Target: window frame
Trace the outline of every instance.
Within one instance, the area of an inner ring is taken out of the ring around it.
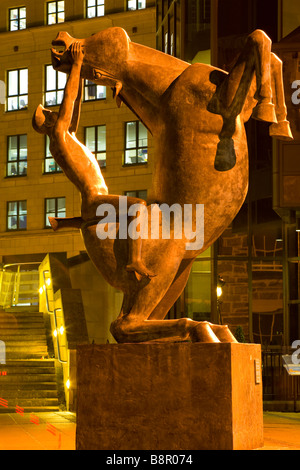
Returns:
[[[58,99],[58,93],[62,91],[62,98],[63,100],[63,95],[66,83],[65,84],[63,88],[59,88],[58,85],[60,73],[66,77],[66,81],[68,80],[67,79],[66,75],[62,72],[53,69],[54,74],[55,72],[56,81],[55,88],[51,89],[48,89],[48,82],[47,78],[48,76],[47,71],[49,66],[52,70],[52,65],[46,63],[45,68],[45,86],[44,99],[44,103],[46,107],[51,107],[60,106],[62,100],[59,102]],[[51,104],[47,103],[46,96],[47,98],[47,93],[55,93],[56,100],[56,104]]]
[[[88,4],[88,0],[86,0],[86,18],[89,19],[94,18],[98,18],[104,16],[105,16],[105,0],[94,0],[95,4],[96,5],[90,6]],[[93,8],[95,8],[96,12],[95,16],[88,16],[88,12]],[[99,7],[103,7],[103,9],[104,13],[99,15],[98,13],[98,9]],[[99,3],[101,4],[98,4]]]
[[[14,200],[12,201],[7,201],[6,223],[6,230],[10,232],[19,231],[26,231],[27,229],[27,200]],[[17,215],[16,213],[17,221],[17,228],[15,229],[9,228],[9,223],[8,225],[9,217],[13,217],[8,215],[8,213],[10,203],[17,203]],[[20,204],[26,202],[26,226],[25,228],[21,228],[20,225]]]
[[[9,28],[8,27],[9,32],[11,32],[23,30],[27,28],[27,15],[26,6],[19,6],[17,7],[9,8],[8,14],[8,18]],[[18,12],[18,18],[16,19],[11,19],[11,13],[13,10],[17,10]],[[11,27],[13,22],[15,22],[16,20],[18,24],[18,28],[16,29],[12,29]],[[25,17],[20,17],[20,13],[21,9],[25,9]],[[20,28],[20,21],[25,19],[25,27]]]
[[[6,176],[7,178],[20,177],[27,176],[27,172],[28,152],[28,147],[27,134],[17,134],[15,135],[11,135],[7,136],[7,150],[6,171]],[[10,149],[9,143],[11,138],[13,138],[14,137],[18,138],[17,139],[17,159],[15,160],[9,160],[9,147]],[[20,157],[20,138],[26,136],[26,160],[21,160]],[[9,175],[8,172],[9,164],[13,164],[13,162],[16,166],[17,170],[17,174],[12,175],[14,174]],[[26,173],[22,174],[20,172],[20,168],[19,170],[20,163],[26,162]]]
[[[25,67],[24,68],[20,68],[8,70],[6,72],[6,82],[7,86],[6,103],[6,111],[9,112],[19,111],[23,111],[28,109],[28,95],[29,97],[28,89],[28,69],[29,68]],[[13,72],[17,72],[18,73],[17,86],[17,94],[9,94],[9,88],[10,90],[9,81],[9,74]],[[20,72],[24,70],[25,70],[27,71],[27,93],[20,93]],[[17,98],[18,100],[18,105],[17,109],[8,109],[9,107],[9,99],[11,98]],[[27,98],[27,102],[26,106],[22,107],[19,107],[19,103],[22,96]]]
[[[137,6],[139,5],[139,0],[135,0],[135,7],[136,8],[129,8],[129,1],[131,0],[127,0],[126,7],[127,7],[127,11],[134,11],[143,9],[147,8],[147,0],[145,0],[145,6],[141,7]],[[134,1],[134,0],[132,0],[130,1]]]
[[[50,141],[49,136],[45,135],[45,139],[44,143],[45,147],[44,148],[44,172],[42,172],[46,175],[55,174],[59,174],[63,173],[63,171],[59,165],[57,163],[53,157],[49,149],[49,147]],[[47,160],[53,160],[55,165],[55,170],[53,171],[48,171],[46,170],[47,164],[46,166]],[[49,155],[48,153],[49,150]]]
[[[93,82],[90,81],[86,79],[85,78],[84,83],[83,98],[83,102],[90,102],[106,100],[106,86],[98,85]],[[96,97],[94,98],[86,98],[86,93],[88,88],[92,86],[95,86],[96,88]],[[97,87],[103,87],[105,90],[105,96],[102,98],[98,98],[97,95]],[[91,83],[88,83],[89,82]]]
[[[86,126],[84,129],[84,138],[85,146],[94,154],[97,161],[101,170],[106,168],[107,144],[106,133],[106,124],[99,124],[101,125],[90,126]],[[105,150],[98,150],[98,129],[102,127],[102,128],[105,128]],[[87,142],[87,129],[94,129],[95,133],[94,138],[95,136],[95,151],[88,147]],[[105,154],[105,165],[100,165],[101,161],[97,157],[98,154]]]
[[[139,190],[128,190],[124,191],[124,196],[128,197],[132,197],[144,200],[147,200],[147,193],[148,193],[147,189],[141,189]],[[143,192],[146,193],[146,197],[141,197],[144,195],[140,194]],[[135,193],[133,194],[129,194],[127,193]]]
[[[49,26],[56,24],[60,24],[65,22],[65,2],[64,0],[53,0],[52,1],[48,1],[46,4],[46,24]],[[58,3],[61,1],[63,1],[64,3],[64,9],[59,11],[58,10]],[[49,23],[49,19],[50,15],[52,15],[55,14],[55,23]],[[64,17],[63,21],[58,21],[58,14],[63,12],[64,13]],[[55,4],[55,12],[49,12],[49,8],[50,4]]]
[[[65,213],[64,217],[66,217],[66,197],[64,196],[57,196],[53,197],[49,197],[44,199],[44,228],[47,229],[52,228],[48,220],[49,225],[47,225],[48,216],[49,212],[47,212],[47,201],[52,200],[56,201],[55,202],[55,210],[54,217],[59,217],[60,215],[60,213],[58,211],[58,200],[60,199],[64,199],[65,203],[65,205],[64,209]],[[50,213],[53,214],[53,212]]]
[[[123,124],[125,124],[125,130],[124,134],[125,139],[124,148],[125,149],[124,154],[124,166],[141,165],[146,165],[148,162],[148,131],[141,121],[137,120],[135,121],[127,121]],[[131,148],[127,147],[127,124],[131,124],[129,123],[136,123],[136,146]],[[139,146],[139,126],[140,124],[144,126],[147,133],[147,145],[145,146]],[[130,150],[136,150],[136,157],[135,162],[127,162],[126,159],[126,152]],[[147,149],[147,160],[142,162],[138,162],[138,151],[141,149]]]

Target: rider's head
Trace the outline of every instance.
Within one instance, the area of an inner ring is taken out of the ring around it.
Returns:
[[[58,113],[50,111],[51,110],[46,109],[41,105],[39,105],[36,110],[33,116],[32,123],[34,129],[38,132],[42,134],[50,134],[52,129],[56,122],[57,121]]]

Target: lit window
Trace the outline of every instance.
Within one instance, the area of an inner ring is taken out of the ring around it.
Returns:
[[[9,30],[12,31],[26,29],[26,7],[16,7],[18,8],[9,9]]]
[[[7,110],[10,111],[26,109],[28,105],[28,69],[19,69],[15,70],[11,70],[7,72]]]
[[[45,91],[46,89],[45,98],[45,106],[53,106],[61,104],[63,98],[66,81],[67,77],[65,73],[58,71],[53,69],[52,65],[47,65],[45,74],[46,80]]]
[[[27,226],[27,201],[12,201],[7,203],[7,230],[26,230]]]
[[[123,194],[128,197],[138,198],[144,200],[148,199],[147,198],[147,190],[135,190],[131,191],[127,191]]]
[[[49,135],[45,136],[45,165],[44,172],[47,173],[62,172],[62,171],[59,165],[57,164],[52,155],[49,148],[50,142]]]
[[[27,135],[14,135],[8,137],[7,167],[7,176],[21,176],[27,174]]]
[[[101,168],[106,167],[106,128],[105,124],[100,126],[85,127],[85,144],[88,149],[93,152]]]
[[[47,24],[50,25],[58,23],[61,23],[65,21],[64,2],[65,1],[53,1],[47,3]]]
[[[48,217],[66,217],[66,202],[65,197],[57,197],[55,198],[46,198],[45,201],[45,227],[51,227]]]
[[[127,10],[134,10],[146,8],[146,0],[127,0]]]
[[[141,122],[137,121],[127,122],[125,128],[125,141],[126,145],[125,152],[125,164],[132,164],[147,163],[148,155],[147,144],[148,146],[147,130]]]
[[[105,99],[106,97],[106,88],[105,86],[97,85],[89,80],[85,80],[84,85],[84,101],[98,100]]]
[[[87,18],[90,18],[104,16],[105,12],[104,0],[87,0]]]

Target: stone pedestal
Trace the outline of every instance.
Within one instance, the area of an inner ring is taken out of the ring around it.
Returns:
[[[114,344],[79,346],[77,352],[77,418],[76,449],[81,450],[214,450],[253,449],[263,446],[263,416],[261,370],[261,354],[260,345],[246,344],[214,343],[210,344],[198,343],[151,343],[146,344]]]

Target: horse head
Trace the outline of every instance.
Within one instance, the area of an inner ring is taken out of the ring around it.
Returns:
[[[51,54],[52,58],[52,65],[54,69],[62,72],[69,73],[71,69],[72,62],[71,57],[71,46],[76,40],[81,43],[84,53],[84,59],[81,73],[82,77],[92,81],[100,85],[113,87],[117,96],[121,88],[121,83],[120,79],[124,73],[123,66],[126,62],[127,55],[128,55],[130,39],[124,29],[117,27],[112,27],[84,39],[77,39],[73,37],[66,32],[59,32],[52,44]]]

